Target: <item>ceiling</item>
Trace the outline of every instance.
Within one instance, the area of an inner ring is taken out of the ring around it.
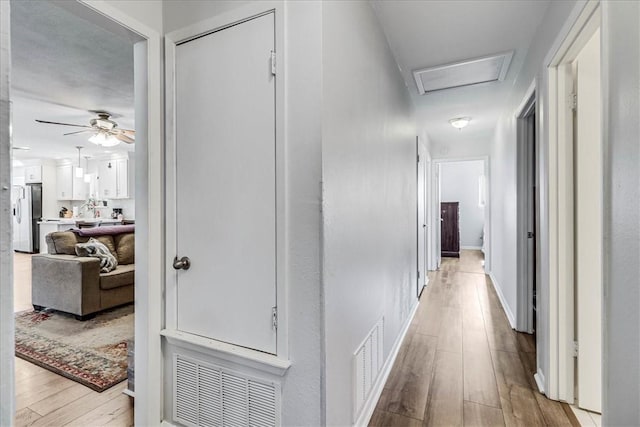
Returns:
[[[64,133],[80,130],[79,128],[36,123],[35,119],[87,125],[95,115],[88,110],[105,110],[112,113],[120,128],[134,129],[134,95],[133,38],[122,33],[116,34],[94,23],[99,18],[93,17],[91,22],[49,1],[20,1],[12,0],[11,7],[12,88],[11,89],[13,146],[31,147],[30,151],[14,150],[14,156],[19,159],[42,158],[46,159],[77,158],[76,146],[83,145],[82,155],[99,156],[106,150],[87,141],[90,134],[63,136]],[[133,150],[134,144],[122,144],[109,148],[110,152]]]
[[[545,0],[494,1],[487,0],[429,1],[388,1],[374,0],[372,4],[378,16],[415,105],[419,128],[426,128],[432,143],[452,146],[477,143],[488,144],[492,137],[498,119],[503,113],[516,77],[521,69],[529,46],[542,19],[549,2]],[[504,81],[444,90],[419,96],[412,70],[452,63],[512,50],[514,54],[509,70]],[[468,115],[472,120],[468,127],[462,130],[455,129],[448,123],[449,119]]]

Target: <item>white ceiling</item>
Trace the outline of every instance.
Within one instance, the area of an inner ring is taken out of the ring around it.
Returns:
[[[48,1],[23,1],[11,0],[12,94],[12,118],[13,145],[31,147],[29,151],[14,150],[15,157],[20,159],[39,158],[68,158],[77,159],[76,145],[83,145],[82,155],[98,156],[106,151],[86,140],[91,134],[64,136],[62,134],[82,129],[71,127],[36,123],[35,119],[87,125],[95,115],[87,110],[105,110],[114,114],[115,120],[121,128],[134,129],[133,37],[127,37],[124,33],[115,34]],[[134,144],[121,144],[108,149],[112,152],[133,150]],[[92,20],[108,18],[93,16]]]
[[[455,152],[456,145],[487,143],[492,137],[498,119],[504,111],[510,91],[526,57],[527,50],[548,5],[548,0],[491,1],[487,0],[429,1],[386,1],[376,0],[372,3],[382,25],[416,107],[418,127],[426,127],[432,143],[451,145]],[[416,69],[436,66],[494,54],[511,50],[515,51],[508,73],[504,81],[445,90],[425,95],[419,95],[412,73]],[[472,116],[472,121],[467,128],[459,131],[448,124],[449,119],[461,116]]]

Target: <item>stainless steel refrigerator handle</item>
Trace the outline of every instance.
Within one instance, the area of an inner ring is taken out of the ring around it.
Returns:
[[[191,263],[189,258],[185,256],[185,257],[180,258],[179,260],[177,256],[174,259],[173,264],[173,268],[177,270],[183,269],[184,270],[188,270],[190,267]]]
[[[23,199],[18,199],[16,202],[16,220],[19,225],[21,222],[21,204],[22,206],[21,200]]]

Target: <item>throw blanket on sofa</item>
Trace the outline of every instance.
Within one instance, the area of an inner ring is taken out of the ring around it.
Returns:
[[[107,273],[116,269],[117,265],[117,260],[115,257],[104,244],[94,238],[90,238],[86,243],[77,243],[75,246],[76,255],[83,257],[94,257],[99,258],[101,270],[102,273]]]
[[[69,230],[75,233],[79,236],[88,237],[106,235],[114,235],[126,233],[133,233],[135,230],[135,225],[118,225],[114,226],[104,226],[88,228],[78,229]]]

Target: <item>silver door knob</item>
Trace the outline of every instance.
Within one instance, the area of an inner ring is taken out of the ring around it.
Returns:
[[[173,268],[177,270],[183,269],[184,270],[188,270],[190,267],[191,263],[189,258],[185,256],[185,257],[180,258],[179,260],[177,256],[174,259],[173,264]]]

